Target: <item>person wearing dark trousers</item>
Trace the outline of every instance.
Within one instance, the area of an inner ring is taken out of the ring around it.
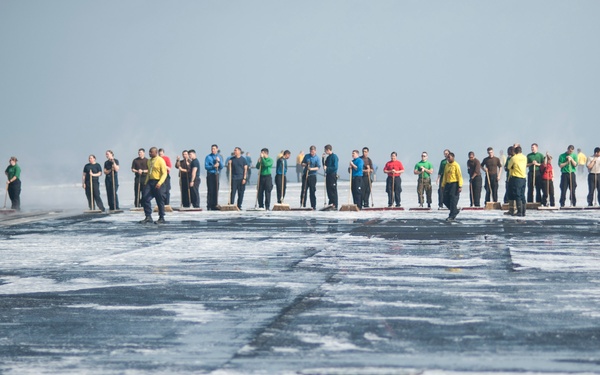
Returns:
[[[118,183],[118,178],[119,164],[118,159],[115,159],[113,151],[107,150],[105,155],[107,159],[104,164],[105,184],[108,202],[109,206],[109,210],[118,210],[119,208],[118,194],[117,193],[119,184]]]
[[[482,187],[481,166],[480,162],[475,156],[472,150],[468,155],[468,159],[467,164],[468,172],[470,179],[470,203],[471,207],[480,207],[480,200]]]
[[[287,187],[287,161],[292,153],[288,150],[285,150],[278,158],[276,164],[276,174],[275,179],[277,199],[277,203],[282,204],[284,199]]]
[[[5,173],[7,177],[7,190],[9,197],[11,201],[11,209],[18,211],[20,211],[20,203],[21,183],[20,176],[21,170],[17,162],[17,158],[14,156],[12,156],[9,161],[9,166],[6,168]]]
[[[164,160],[167,167],[167,178],[165,181],[163,190],[164,190],[165,197],[164,195],[164,201],[165,205],[170,205],[170,199],[171,181],[170,172],[172,168],[172,164],[170,158],[166,156],[163,148],[159,148],[158,153],[159,156]]]
[[[447,162],[444,168],[444,173],[442,183],[442,187],[444,190],[444,204],[450,211],[447,221],[454,221],[459,212],[458,207],[458,203],[462,189],[463,182],[462,173],[459,164],[455,160],[455,154],[449,151],[447,158]]]
[[[404,171],[403,165],[397,158],[397,154],[395,151],[391,153],[391,160],[386,163],[384,167],[384,171],[388,176],[386,180],[386,191],[388,195],[388,207],[392,207],[395,202],[395,207],[400,207],[402,187],[401,186],[401,175]]]
[[[218,201],[219,175],[224,166],[221,157],[218,152],[218,146],[214,143],[211,147],[211,153],[205,157],[205,168],[207,175],[207,210],[219,210]]]
[[[338,194],[337,190],[338,170],[339,159],[337,155],[332,152],[332,147],[329,143],[324,149],[325,153],[327,156],[324,162],[325,178],[326,189],[328,198],[328,205],[332,206],[334,209],[338,209]]]
[[[522,149],[520,145],[516,144],[513,149],[514,154],[507,163],[507,165],[509,176],[508,186],[509,202],[509,209],[505,214],[516,216],[525,216],[526,210],[526,198],[525,194],[527,170],[527,157],[522,154]]]
[[[552,164],[552,158],[548,153],[544,159],[544,160],[540,166],[541,177],[543,182],[542,185],[542,202],[541,202],[543,206],[555,206],[554,183],[554,177]]]
[[[181,196],[181,203],[183,207],[188,208],[190,207],[191,193],[189,182],[189,167],[190,165],[189,154],[187,150],[182,150],[182,160],[178,155],[176,161],[176,167],[179,171],[180,186]]]
[[[201,182],[200,173],[200,163],[197,157],[195,150],[188,150],[188,155],[190,159],[189,172],[189,181],[188,186],[190,190],[190,204],[195,208],[200,208],[200,198],[199,187]]]
[[[527,185],[528,183],[527,196],[527,202],[534,202],[534,191],[535,193],[536,202],[541,202],[542,196],[542,182],[541,173],[539,168],[544,159],[544,155],[538,151],[538,146],[536,142],[531,145],[531,152],[527,156],[528,178]]]
[[[316,146],[312,145],[310,148],[310,153],[305,155],[302,162],[302,165],[304,169],[303,175],[301,195],[300,199],[302,207],[306,207],[307,196],[310,191],[310,204],[312,209],[316,210],[317,201],[316,192],[317,171],[321,168],[321,163],[320,159],[316,154]]]
[[[134,187],[134,207],[141,207],[141,195],[143,190],[143,186],[148,171],[147,168],[147,164],[148,160],[145,156],[145,149],[141,147],[138,151],[138,158],[133,160],[131,170],[135,174]]]
[[[353,203],[356,204],[359,210],[362,209],[363,199],[363,173],[364,169],[363,160],[359,158],[359,154],[358,150],[352,150],[352,160],[350,163],[349,168],[351,172],[352,184],[352,191]]]
[[[444,157],[440,164],[437,177],[436,180],[436,185],[438,185],[438,209],[442,209],[443,207],[444,196],[443,191],[442,182],[443,184],[443,177],[445,166],[447,162],[447,158],[448,154],[450,151],[446,148],[443,153]]]
[[[589,173],[588,176],[588,194],[587,198],[588,206],[592,206],[600,200],[600,147],[596,147],[594,150],[594,154],[588,158],[587,167]],[[598,199],[597,201],[594,197],[594,195],[595,191]]]
[[[510,177],[510,173],[508,169],[508,164],[510,160],[514,154],[514,146],[509,146],[507,149],[507,159],[504,165],[504,168],[507,174],[505,175],[507,176],[505,182],[505,193],[503,198],[503,202],[505,203],[509,203],[509,199],[508,197],[509,193],[509,189],[508,186]]]
[[[362,207],[370,207],[371,183],[372,174],[374,169],[372,161],[368,155],[369,153],[369,147],[363,147],[361,159],[363,162],[362,190]]]
[[[271,169],[273,165],[273,159],[269,157],[269,150],[266,148],[262,148],[259,158],[256,165],[256,169],[259,170],[258,195],[258,202],[259,208],[262,208],[266,210],[270,210],[271,196],[273,186]]]
[[[485,186],[486,192],[485,198],[485,202],[498,202],[498,183],[501,178],[502,169],[502,165],[501,161],[498,157],[494,156],[494,151],[492,147],[488,147],[487,150],[488,156],[482,160],[481,165],[484,170],[486,174]]]
[[[570,193],[570,201],[572,206],[576,206],[576,195],[575,193],[577,185],[576,180],[577,156],[574,152],[574,145],[569,145],[566,152],[560,155],[558,161],[559,166],[561,169],[561,179],[560,184],[561,194],[559,202],[561,207],[565,207],[567,189]]]
[[[103,212],[106,211],[100,196],[99,185],[99,178],[102,174],[102,168],[96,161],[96,157],[90,154],[88,159],[89,163],[84,166],[82,180],[82,186],[85,190],[86,195],[88,202],[88,206],[90,210],[96,208]]]
[[[165,224],[165,204],[164,200],[165,192],[165,188],[164,184],[168,175],[167,167],[165,161],[158,154],[158,149],[155,147],[151,147],[149,151],[150,158],[147,165],[148,171],[142,196],[143,205],[145,217],[145,219],[139,222],[144,224],[154,222],[151,216],[152,212],[152,208],[151,203],[153,198],[154,199],[158,208],[159,218],[156,222],[156,224]]]
[[[243,202],[244,194],[248,176],[248,167],[246,158],[241,155],[241,147],[235,147],[234,152],[234,156],[230,159],[228,167],[231,175],[231,187],[230,201],[233,205],[237,194],[237,206],[241,211]]]

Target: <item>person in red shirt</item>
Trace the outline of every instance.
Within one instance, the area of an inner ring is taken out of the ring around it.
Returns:
[[[551,166],[552,157],[546,153],[546,156],[542,162],[539,167],[540,172],[542,181],[542,197],[541,204],[544,206],[555,206],[555,201],[553,181],[554,177],[552,165]]]
[[[386,191],[388,194],[388,207],[391,207],[394,202],[396,207],[400,207],[400,194],[402,190],[401,185],[401,180],[400,175],[404,172],[404,168],[401,162],[397,158],[397,154],[395,151],[391,153],[391,160],[386,163],[384,168],[384,172],[388,175],[386,182]]]
[[[171,187],[170,178],[170,171],[172,167],[172,164],[170,159],[168,156],[164,155],[164,149],[160,147],[159,152],[159,156],[165,161],[167,168],[167,178],[164,184],[165,188],[164,203],[166,205],[170,205],[170,191]]]

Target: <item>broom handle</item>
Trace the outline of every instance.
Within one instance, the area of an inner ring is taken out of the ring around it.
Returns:
[[[9,182],[7,182],[6,185],[5,194],[4,205],[3,209],[6,209],[7,200],[8,192]]]
[[[487,168],[486,175],[487,180],[488,184],[488,193],[490,197],[490,199],[493,199],[493,197],[491,183],[489,175],[489,168]],[[487,200],[486,203],[488,203]]]
[[[95,210],[95,204],[93,187],[92,178],[92,171],[90,168],[90,194],[92,205],[92,210]]]
[[[282,169],[281,189],[281,202],[283,205],[284,197],[284,192],[285,176],[285,171],[283,163],[283,160],[281,165]]]
[[[350,170],[349,174],[350,176],[349,180],[350,182],[350,188],[348,196],[348,203],[349,205],[351,201],[350,197],[351,199],[352,193],[352,173]]]
[[[260,162],[259,165],[259,172],[257,184],[256,192],[255,207],[254,205],[255,210],[257,208],[259,192],[260,183],[262,168],[262,162]]]
[[[391,194],[392,198],[392,207],[395,203],[395,175],[392,168],[392,190]]]
[[[229,174],[229,181],[230,189],[228,201],[228,205],[231,205],[232,184],[232,176],[231,159],[228,164]]]
[[[114,169],[111,170],[112,178],[113,196],[113,209],[115,210],[117,209],[116,198],[116,187],[114,175]],[[114,168],[114,165],[113,166]]]

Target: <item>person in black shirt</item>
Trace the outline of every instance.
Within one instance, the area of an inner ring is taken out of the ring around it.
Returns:
[[[106,150],[106,157],[107,159],[104,164],[105,184],[107,195],[108,202],[109,206],[109,210],[119,210],[119,205],[117,192],[118,188],[118,178],[119,164],[118,160],[114,158],[114,153],[110,150]]]
[[[82,178],[82,186],[85,190],[88,201],[88,204],[90,211],[96,207],[103,212],[106,211],[100,196],[99,185],[99,178],[102,174],[102,168],[96,161],[96,157],[93,155],[89,155],[89,163],[84,166]]]

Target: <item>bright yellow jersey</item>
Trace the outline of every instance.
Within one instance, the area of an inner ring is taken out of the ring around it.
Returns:
[[[455,161],[451,163],[446,163],[444,170],[444,175],[442,183],[442,187],[449,183],[458,182],[458,186],[462,188],[463,181],[461,169],[458,163]]]
[[[587,163],[587,157],[583,152],[579,152],[577,156],[578,160],[578,164],[581,165],[586,165]]]
[[[146,183],[150,180],[158,180],[160,185],[162,185],[168,176],[168,172],[167,168],[166,163],[162,157],[156,155],[156,157],[149,159],[147,163],[148,169],[148,173],[146,179]]]
[[[511,177],[526,178],[527,174],[526,169],[527,162],[527,158],[524,154],[520,153],[512,156],[508,163],[509,176]]]

